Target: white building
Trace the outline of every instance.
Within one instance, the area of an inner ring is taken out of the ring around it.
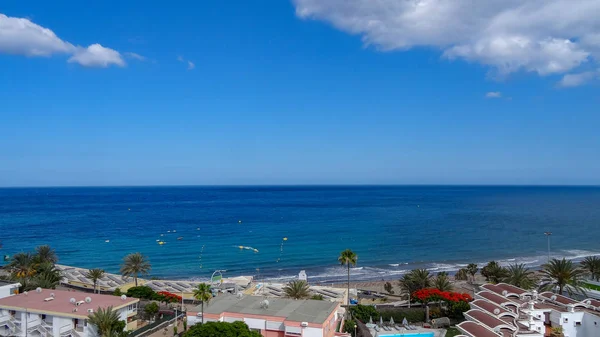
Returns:
[[[465,336],[478,337],[484,333],[490,336],[489,331],[498,336],[529,337],[541,337],[550,333],[551,328],[562,326],[564,337],[600,337],[600,301],[592,299],[579,301],[549,292],[538,294],[535,290],[530,292],[507,284],[500,283],[495,285],[487,284],[482,286],[483,290],[475,294],[475,300],[471,304],[472,309],[464,314],[468,321],[457,326]]]
[[[343,318],[340,312],[340,302],[335,302],[312,300],[295,300],[284,298],[267,298],[256,296],[245,296],[221,295],[211,300],[209,305],[205,305],[203,314],[201,305],[186,311],[188,324],[192,325],[201,321],[204,314],[204,322],[212,321],[229,322],[241,321],[247,324],[250,329],[260,332],[265,337],[328,337],[341,336],[347,334],[336,334],[337,325]]]
[[[89,315],[101,308],[106,309],[110,307],[118,312],[121,320],[126,322],[126,330],[135,330],[137,326],[136,316],[139,299],[122,297],[57,290],[39,289],[0,299],[0,336],[23,337],[27,336],[54,337],[93,337],[98,336],[96,328],[87,322]]]
[[[14,283],[10,282],[0,281],[0,299],[6,297],[12,296],[18,294],[18,290],[21,285],[20,283]]]

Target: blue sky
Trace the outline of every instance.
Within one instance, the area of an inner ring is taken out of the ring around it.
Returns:
[[[597,56],[600,49],[600,19],[595,15],[599,1],[525,0],[526,6],[517,6],[515,0],[482,4],[480,8],[464,10],[464,0],[450,0],[441,7],[437,0],[420,0],[420,6],[408,8],[405,2],[389,1],[387,9],[367,0],[219,1],[157,3],[136,1],[60,2],[3,0],[0,13],[0,186],[257,184],[600,184],[600,103]],[[560,26],[551,14],[559,8],[565,14]],[[448,13],[461,20],[443,19]],[[523,19],[535,14],[536,21]]]

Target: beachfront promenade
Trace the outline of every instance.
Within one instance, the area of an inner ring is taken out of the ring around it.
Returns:
[[[236,276],[238,277],[223,278],[216,284],[213,283],[213,287],[219,291],[233,293],[242,292],[247,295],[258,295],[270,297],[284,297],[284,290],[285,284],[281,283],[261,282],[253,282],[253,276]],[[193,300],[193,291],[202,282],[196,281],[168,280],[150,280],[138,278],[138,285],[143,285],[151,288],[156,292],[165,291],[179,295],[188,300]],[[61,285],[72,288],[90,290],[94,290],[94,285],[92,280],[86,277],[88,270],[76,267],[63,265],[56,265],[56,268],[60,270],[62,276]],[[97,281],[97,289],[102,293],[112,293],[118,288],[121,292],[126,293],[128,289],[135,286],[135,284],[132,278],[125,278],[120,275],[115,274],[105,273],[103,277]],[[321,295],[326,300],[345,303],[347,296],[347,291],[344,289],[321,286],[310,286],[310,293],[317,295]]]
[[[170,280],[150,280],[138,278],[138,285],[148,286],[157,292],[161,291],[165,291],[180,295],[185,299],[192,299],[194,289],[202,282],[194,281]],[[88,269],[56,264],[56,268],[60,270],[62,277],[61,284],[68,287],[82,289],[93,290],[94,286],[93,281],[85,276],[88,271]],[[125,278],[120,275],[115,274],[105,273],[103,277],[97,281],[97,289],[103,293],[112,293],[118,288],[121,292],[126,293],[128,289],[135,286],[133,278]],[[239,277],[224,278],[219,283],[222,285],[227,285],[233,288],[237,287],[242,290],[250,287],[252,280],[252,276],[237,276]]]

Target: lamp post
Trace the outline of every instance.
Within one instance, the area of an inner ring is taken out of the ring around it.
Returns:
[[[550,237],[552,234],[552,232],[544,232],[544,235],[546,235],[547,239],[548,258],[548,262],[550,262]]]

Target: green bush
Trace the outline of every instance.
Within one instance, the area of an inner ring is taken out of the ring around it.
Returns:
[[[344,332],[349,333],[351,333],[352,336],[355,337],[354,335],[356,326],[356,322],[352,320],[345,320],[344,323]]]
[[[411,309],[403,308],[387,308],[377,309],[373,306],[361,305],[350,307],[350,312],[352,313],[353,317],[365,323],[372,317],[373,322],[378,322],[381,316],[384,321],[389,321],[393,317],[394,321],[400,323],[405,317],[409,323],[425,322],[425,308],[415,308]]]
[[[202,324],[196,324],[190,327],[188,331],[184,333],[183,337],[213,337],[217,336],[222,337],[262,337],[261,333],[254,331],[250,331],[247,325],[243,322],[238,321],[233,323],[223,322],[209,322]]]
[[[394,321],[400,324],[405,317],[409,323],[425,322],[425,308],[419,308],[409,309],[405,308],[401,309],[391,308],[379,309],[379,313],[383,320],[387,322],[393,317]],[[375,317],[372,318],[375,320]]]
[[[461,301],[455,303],[451,303],[448,309],[447,315],[451,318],[459,319],[464,318],[463,313],[469,310],[470,310],[470,306],[467,302]]]
[[[126,294],[129,298],[130,297],[149,300],[153,299],[155,295],[155,293],[150,287],[146,286],[138,286],[136,287],[132,287],[128,289]]]
[[[355,305],[357,306],[352,306],[350,309],[351,314],[357,319],[363,322],[368,322],[370,317],[374,320],[378,320],[380,315],[378,311],[373,306],[361,305]]]

